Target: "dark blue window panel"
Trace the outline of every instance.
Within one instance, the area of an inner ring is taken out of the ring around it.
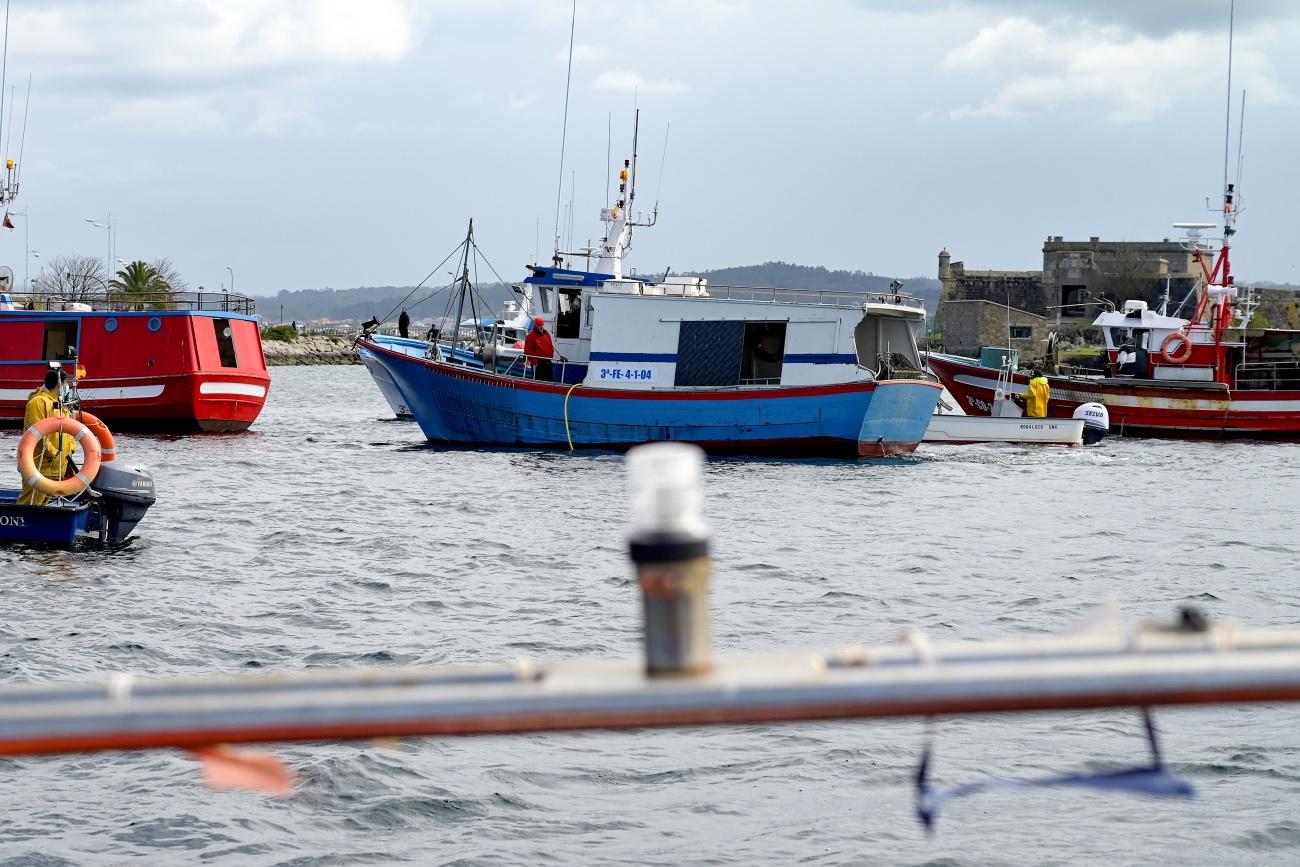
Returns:
[[[745,330],[745,321],[682,321],[680,327],[674,385],[680,386],[733,386],[739,384],[742,346]]]

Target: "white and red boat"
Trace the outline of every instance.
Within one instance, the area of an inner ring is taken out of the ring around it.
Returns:
[[[1107,375],[1048,375],[1051,392],[1049,416],[1069,417],[1079,405],[1096,401],[1109,409],[1111,433],[1154,436],[1279,438],[1300,440],[1300,331],[1248,328],[1253,306],[1240,296],[1231,271],[1230,242],[1235,230],[1234,184],[1227,184],[1224,195],[1222,240],[1211,267],[1211,248],[1196,237],[1200,231],[1217,228],[1214,224],[1176,224],[1188,231],[1204,280],[1197,288],[1197,304],[1190,320],[1149,310],[1144,302],[1128,301],[1122,310],[1104,311],[1093,323],[1105,336]],[[967,413],[988,415],[993,405],[999,370],[982,366],[977,359],[931,353],[928,364]],[[1015,373],[1011,388],[1020,393],[1027,389],[1028,376]]]
[[[116,429],[155,432],[190,431],[236,431],[248,428],[264,406],[270,383],[252,299],[228,293],[180,292],[160,302],[124,302],[64,303],[52,298],[31,296],[16,299],[0,284],[0,424],[21,424],[28,395],[39,385],[51,362],[60,363],[71,376],[75,369],[82,406]]]

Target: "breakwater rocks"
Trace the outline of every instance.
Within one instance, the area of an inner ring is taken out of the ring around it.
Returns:
[[[353,345],[353,337],[319,335],[303,335],[289,341],[263,339],[263,349],[267,366],[324,365],[357,364],[361,363]]]

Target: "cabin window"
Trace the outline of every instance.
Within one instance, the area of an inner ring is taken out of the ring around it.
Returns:
[[[1010,326],[1010,339],[1017,340],[1025,340],[1032,339],[1032,327],[1028,326]]]
[[[746,322],[741,357],[740,383],[744,385],[771,384],[780,384],[784,355],[784,347],[787,322]]]
[[[582,304],[581,292],[577,289],[562,289],[560,293],[560,304],[556,317],[555,337],[560,338],[577,338],[579,335]]]
[[[541,286],[537,288],[537,296],[543,313],[550,313],[552,306],[551,301],[552,289],[549,287]]]
[[[238,368],[237,356],[233,338],[233,332],[231,320],[214,318],[210,320],[213,324],[217,346],[219,352],[221,367]]]
[[[684,321],[680,323],[674,384],[678,386],[709,387],[734,386],[740,383],[742,351],[746,335],[746,323],[742,321]]]
[[[43,351],[43,360],[52,360],[75,357],[78,341],[79,321],[51,321],[45,323]]]

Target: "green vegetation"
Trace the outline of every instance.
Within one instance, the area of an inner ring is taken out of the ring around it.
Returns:
[[[286,342],[295,340],[298,336],[297,330],[294,326],[285,324],[264,327],[261,332],[263,340],[270,340]]]
[[[147,306],[156,308],[172,301],[174,296],[174,289],[159,270],[149,263],[142,261],[134,261],[118,271],[116,277],[108,282],[109,292],[108,297],[110,301],[126,304],[142,309]]]
[[[1247,326],[1249,329],[1267,329],[1271,327],[1268,317],[1264,314],[1262,310],[1256,310],[1253,314]]]

